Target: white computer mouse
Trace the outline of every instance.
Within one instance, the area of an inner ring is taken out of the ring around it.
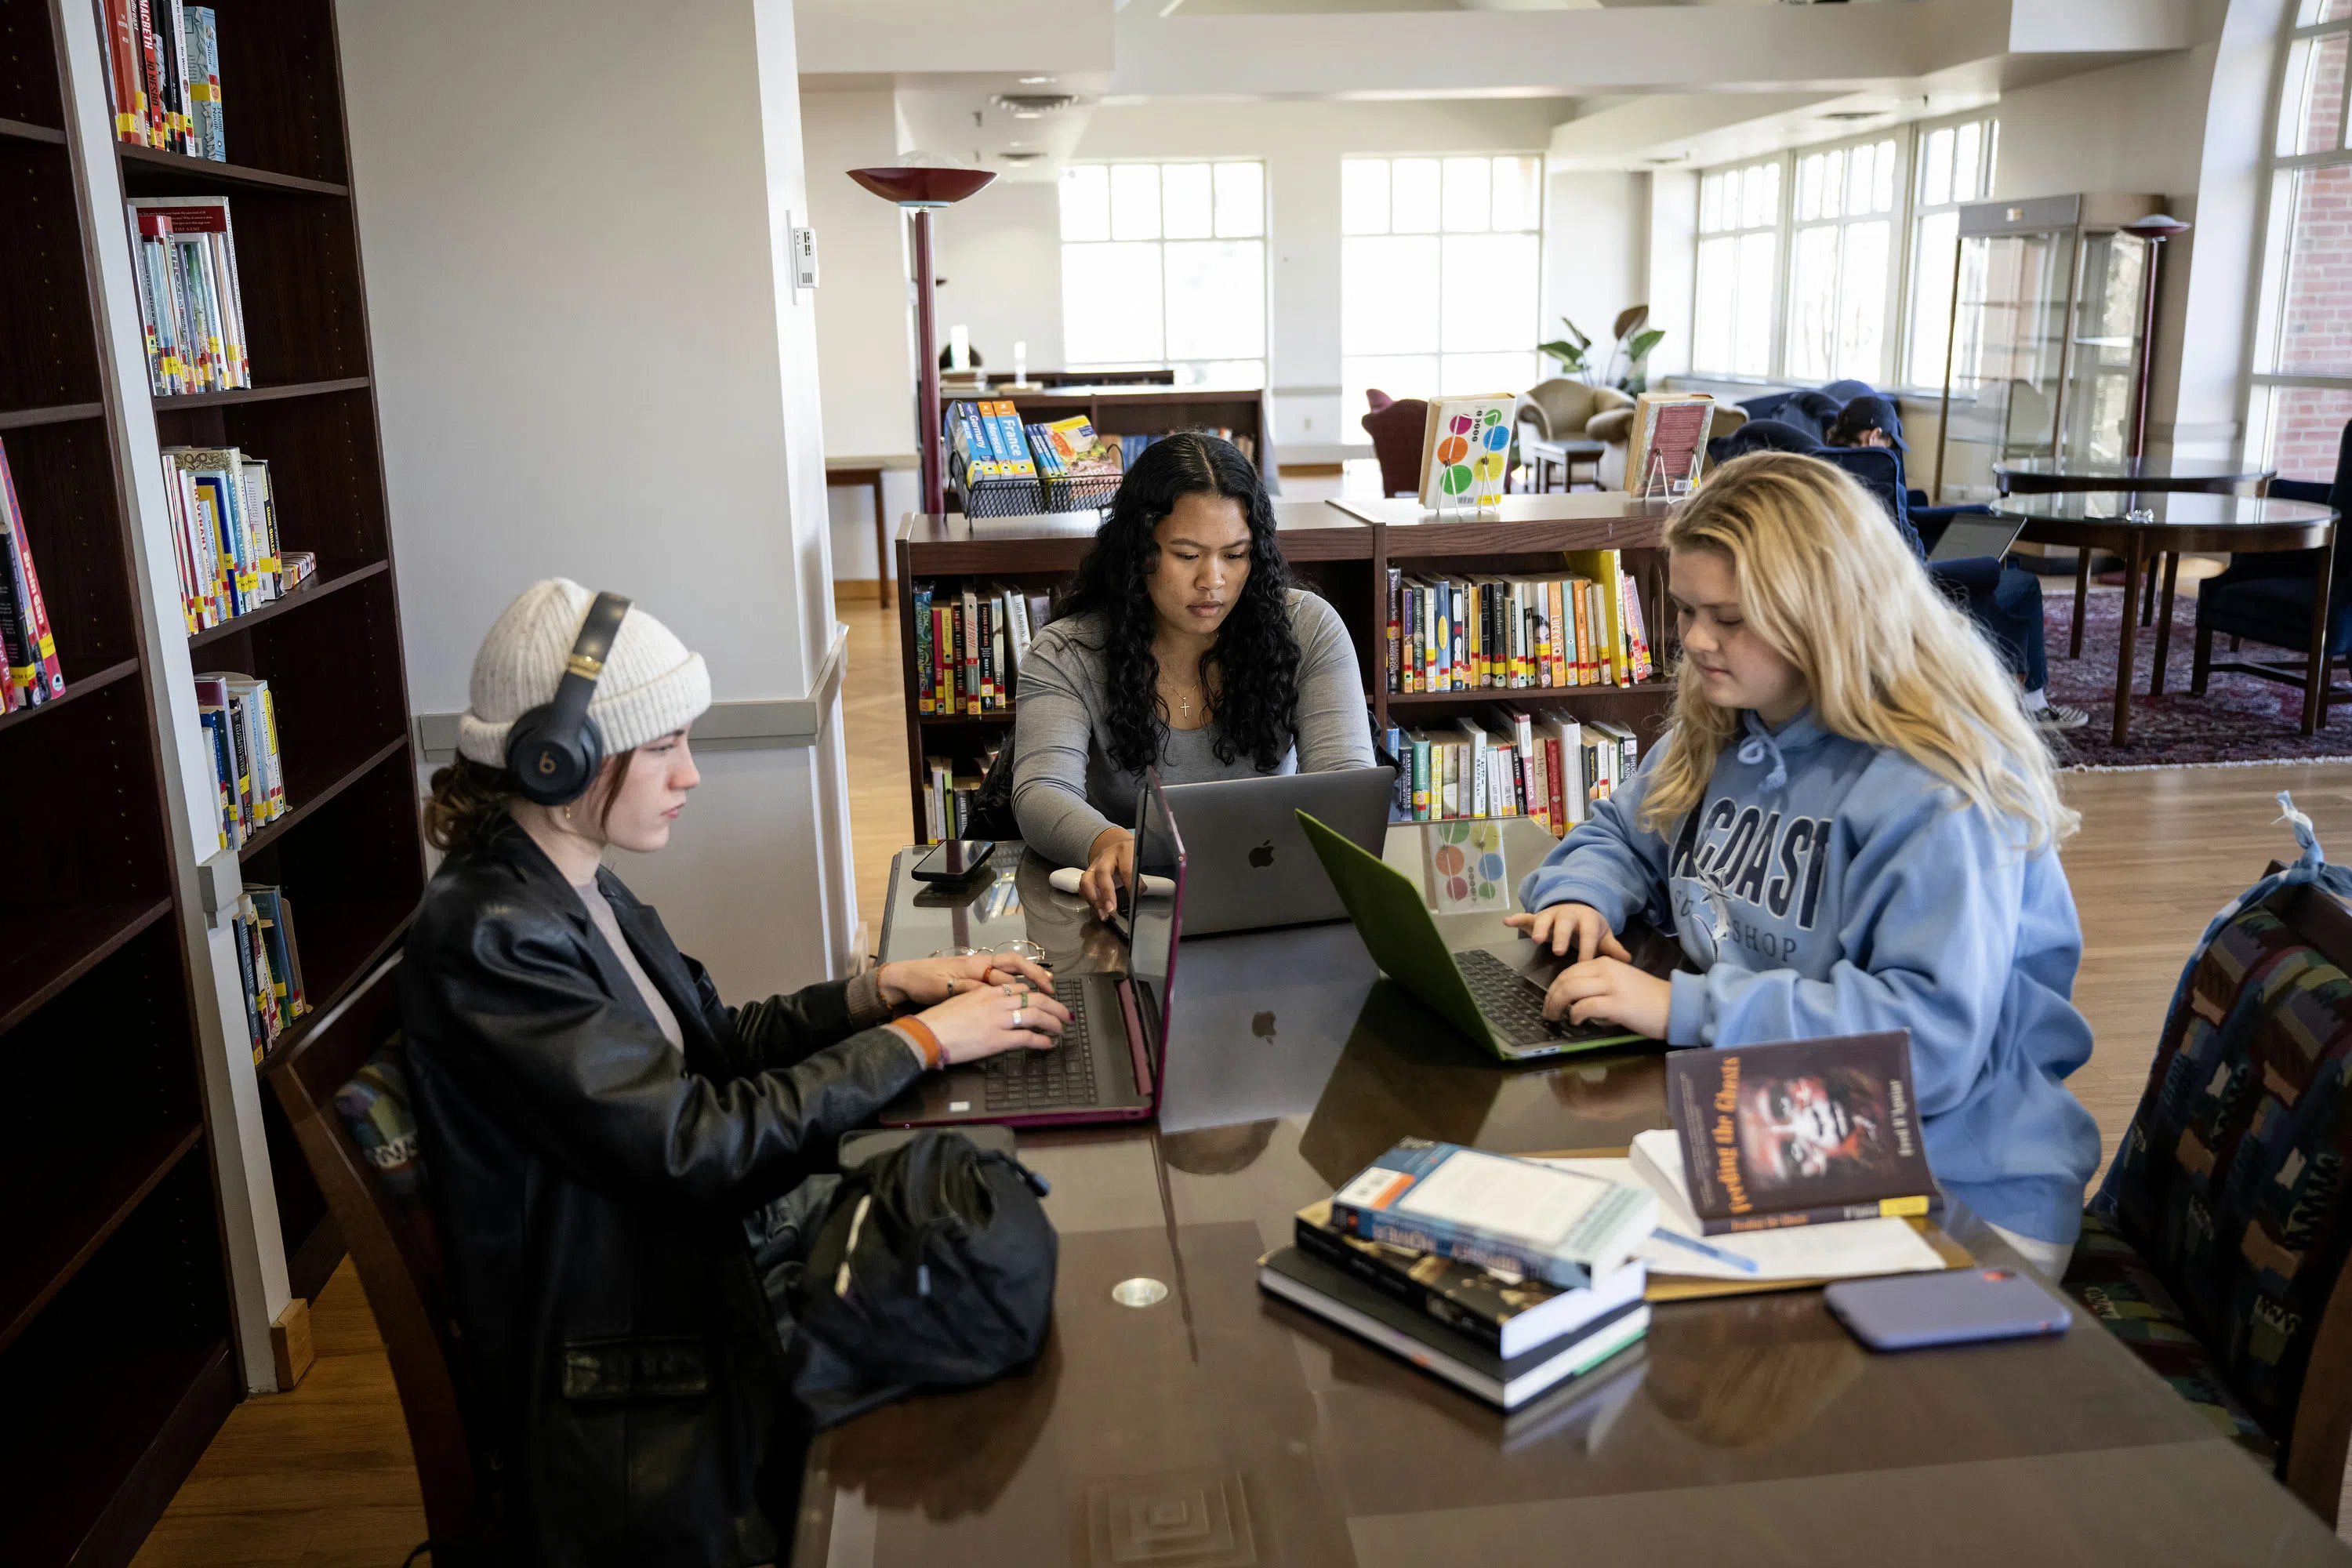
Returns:
[[[1048,883],[1056,891],[1075,895],[1078,893],[1083,874],[1083,868],[1063,868],[1051,871]],[[1172,879],[1147,874],[1141,879],[1143,890],[1146,896],[1164,897],[1172,894],[1174,886]]]

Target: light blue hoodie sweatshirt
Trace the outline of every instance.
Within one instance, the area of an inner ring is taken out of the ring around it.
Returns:
[[[1986,1219],[2035,1239],[2071,1244],[2100,1148],[2095,1120],[2061,1081],[2090,1057],[2092,1032],[2069,998],[2082,952],[2079,923],[2066,878],[2053,849],[2025,855],[2011,832],[1905,755],[1832,734],[1802,712],[1774,733],[1749,710],[1743,741],[1719,756],[1695,826],[1685,817],[1661,835],[1636,826],[1652,765],[1603,802],[1522,883],[1519,899],[1529,911],[1570,900],[1592,906],[1618,930],[1637,911],[1675,933],[1699,972],[1674,974],[1667,1037],[1673,1046],[1732,1046],[1907,1027],[1929,1164],[1944,1187]]]

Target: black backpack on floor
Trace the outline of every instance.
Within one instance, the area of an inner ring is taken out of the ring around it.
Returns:
[[[793,1349],[793,1386],[816,1428],[829,1427],[919,1389],[966,1387],[986,1383],[1031,1361],[1043,1345],[1050,1321],[1058,1252],[1057,1237],[1039,1202],[1045,1184],[1010,1155],[980,1151],[959,1132],[929,1129],[906,1144],[845,1173],[829,1215],[816,1236],[791,1301],[798,1330]]]

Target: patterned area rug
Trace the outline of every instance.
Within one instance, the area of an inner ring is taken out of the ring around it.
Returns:
[[[2303,702],[2301,689],[2242,675],[2216,674],[2203,698],[2188,694],[2196,628],[2195,595],[2184,592],[2176,597],[2165,694],[2152,699],[2146,694],[2154,658],[2155,626],[2141,626],[2137,641],[2128,742],[2121,750],[2110,744],[2115,672],[2123,614],[2122,589],[2094,584],[2089,592],[2082,657],[2065,658],[2073,615],[2073,583],[2062,577],[2042,580],[2052,700],[2084,709],[2092,716],[2087,727],[2057,739],[2061,765],[2094,769],[2179,766],[2352,758],[2352,701],[2330,704],[2328,723],[2314,737],[2300,733]],[[2244,656],[2272,663],[2292,657],[2285,652],[2248,644]],[[2226,638],[2216,638],[2215,658],[2229,658]]]

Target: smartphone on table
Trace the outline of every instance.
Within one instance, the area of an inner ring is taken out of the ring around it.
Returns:
[[[916,879],[930,882],[954,882],[969,879],[986,866],[995,847],[995,841],[985,839],[955,839],[940,843],[913,868],[912,874]]]
[[[2064,1333],[2071,1322],[2071,1310],[2034,1277],[2011,1269],[1970,1268],[1840,1281],[1823,1290],[1826,1307],[1861,1342],[1874,1350],[1891,1351]]]

